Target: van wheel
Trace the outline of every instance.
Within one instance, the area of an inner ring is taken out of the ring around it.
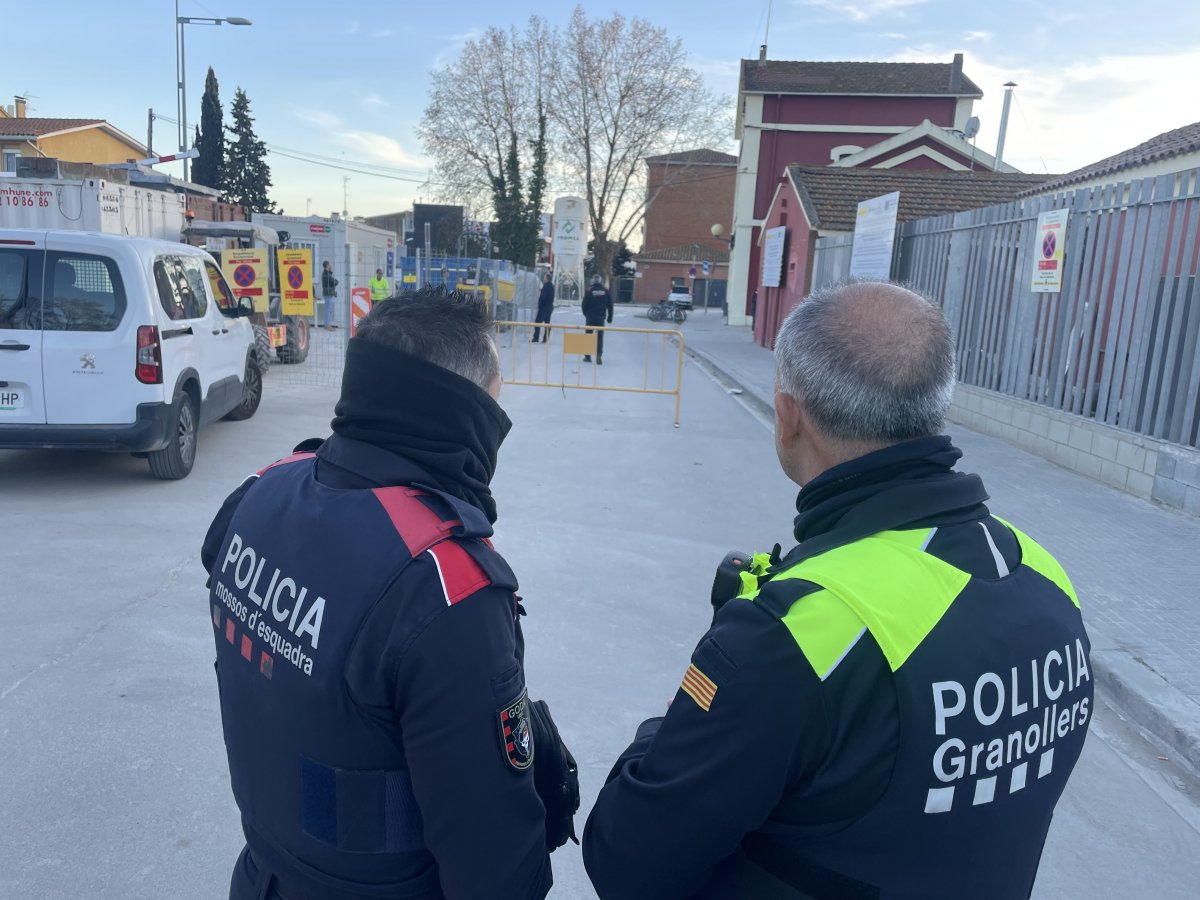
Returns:
[[[269,332],[265,326],[257,324],[253,326],[256,347],[255,352],[260,367],[260,371],[264,371],[268,369],[271,363],[273,356],[274,348],[272,348]]]
[[[263,385],[261,369],[256,361],[248,361],[244,378],[242,399],[238,406],[225,415],[225,419],[235,421],[245,420],[251,418],[257,410],[261,402]]]
[[[183,393],[176,408],[173,424],[167,446],[149,454],[148,460],[152,473],[158,478],[166,480],[177,480],[186,477],[192,469],[195,459],[198,425],[195,402],[189,393]]]
[[[301,317],[287,317],[285,321],[286,325],[286,346],[278,348],[278,357],[281,362],[287,364],[296,364],[305,362],[309,352],[310,337],[308,321]]]

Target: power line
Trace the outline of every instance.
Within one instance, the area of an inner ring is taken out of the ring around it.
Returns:
[[[1024,113],[1023,108],[1019,99],[1014,90],[1013,95],[1019,112],[1031,138],[1036,142],[1037,138],[1032,131],[1027,118]],[[1042,164],[1044,173],[1049,174],[1049,169],[1044,159],[1039,152],[1039,158]]]
[[[279,145],[267,144],[268,149],[276,149],[289,153],[296,154],[317,160],[340,164],[347,164],[362,168],[379,169],[389,173],[412,175],[423,175],[419,170],[408,169],[354,160],[349,160],[342,157],[334,157],[326,156],[288,147],[283,147]]]
[[[370,170],[352,165],[344,165],[333,163],[285,152],[278,148],[267,146],[268,153],[318,166],[389,180],[393,180],[418,184],[435,183],[426,178],[417,178],[391,174]]]

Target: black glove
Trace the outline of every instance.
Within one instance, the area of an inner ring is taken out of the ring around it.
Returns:
[[[580,844],[574,829],[573,817],[581,805],[577,763],[562,740],[545,701],[531,701],[529,705],[530,721],[535,746],[534,773],[535,788],[545,808],[546,848],[552,852],[566,843],[568,839]]]

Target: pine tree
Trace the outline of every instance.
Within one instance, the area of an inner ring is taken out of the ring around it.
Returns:
[[[222,107],[220,103],[218,81],[211,66],[207,73],[201,105],[201,122],[196,134],[195,146],[199,153],[192,166],[192,179],[195,183],[215,188],[221,188],[225,157],[225,142]]]
[[[238,86],[231,109],[232,126],[227,126],[226,131],[229,137],[226,141],[224,175],[222,186],[226,201],[244,206],[251,212],[270,213],[277,212],[274,202],[269,199],[268,191],[272,184],[269,166],[266,161],[265,143],[258,138],[253,129],[254,118],[250,114],[250,102],[245,92]]]

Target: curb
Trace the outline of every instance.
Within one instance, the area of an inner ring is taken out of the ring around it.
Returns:
[[[1087,627],[1092,647],[1090,657],[1096,686],[1103,689],[1119,710],[1194,771],[1200,774],[1200,705],[1167,681],[1107,635],[1088,623]],[[688,345],[685,340],[685,352],[702,366],[713,371],[721,379],[742,392],[744,399],[770,417],[774,414],[770,402],[727,370],[711,352]]]

